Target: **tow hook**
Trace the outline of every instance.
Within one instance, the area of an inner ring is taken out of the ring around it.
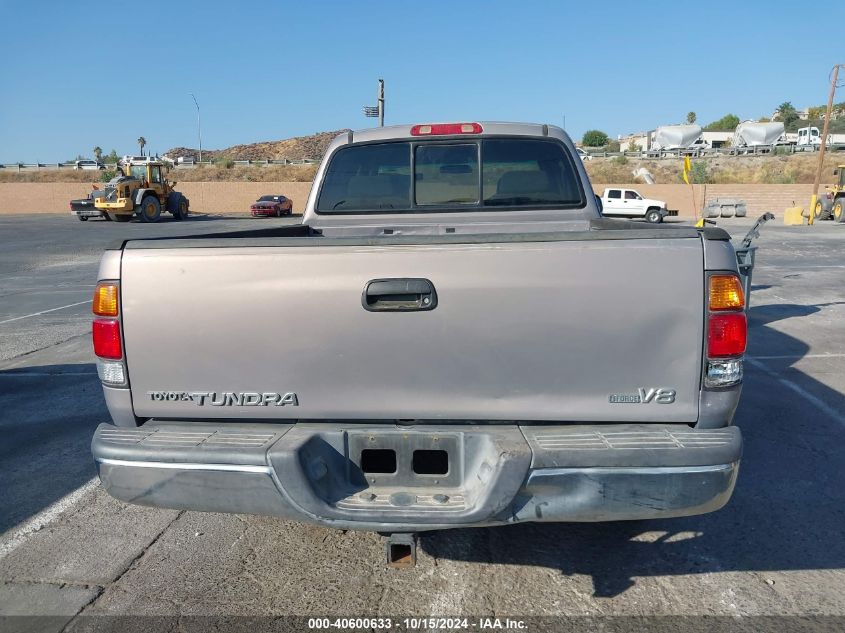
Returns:
[[[386,535],[385,547],[386,561],[387,566],[396,569],[407,569],[415,566],[417,558],[417,535],[414,533],[391,533]]]

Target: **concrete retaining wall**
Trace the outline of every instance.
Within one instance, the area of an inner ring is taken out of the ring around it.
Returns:
[[[304,208],[311,186],[310,182],[238,182],[192,182],[178,183],[177,188],[189,198],[191,211],[202,213],[223,214],[234,213],[248,213],[250,204],[263,194],[282,194],[291,198],[295,212],[301,212]],[[84,197],[91,191],[91,185],[84,183],[0,183],[0,214],[37,213],[69,213],[69,200]]]
[[[769,210],[780,218],[785,208],[796,204],[807,207],[813,185],[742,184],[738,185],[695,185],[691,187],[682,184],[650,185],[610,185],[594,184],[595,191],[600,195],[609,186],[636,188],[643,196],[666,201],[670,209],[677,209],[681,217],[693,217],[693,189],[697,208],[702,208],[706,200],[714,198],[738,198],[746,201],[749,215],[759,215]],[[312,183],[302,182],[238,182],[180,182],[177,188],[190,199],[192,212],[218,214],[247,213],[250,204],[261,195],[280,193],[288,196],[293,200],[295,212],[303,211]],[[0,214],[23,213],[69,213],[68,203],[70,199],[84,197],[91,189],[91,185],[83,183],[0,183]]]
[[[177,184],[177,189],[182,192],[189,198],[192,210],[204,213],[220,214],[241,212],[248,213],[250,204],[262,195],[281,194],[292,199],[294,212],[301,213],[305,206],[312,182],[187,182]]]
[[[0,214],[37,213],[69,213],[69,200],[86,197],[91,190],[91,185],[86,183],[0,183]]]

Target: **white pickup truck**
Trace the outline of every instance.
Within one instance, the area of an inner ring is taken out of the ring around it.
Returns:
[[[604,192],[601,198],[602,208],[602,215],[610,217],[616,216],[630,218],[644,218],[651,223],[661,223],[664,217],[670,214],[664,201],[645,198],[634,189],[608,188]]]

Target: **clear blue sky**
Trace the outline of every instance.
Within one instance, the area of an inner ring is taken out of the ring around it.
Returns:
[[[600,128],[612,136],[683,120],[689,110],[697,111],[700,124],[732,112],[745,119],[769,114],[783,100],[801,108],[826,101],[829,67],[845,60],[843,39],[825,26],[845,22],[845,3],[814,3],[806,22],[817,36],[803,42],[789,40],[803,12],[797,4],[787,12],[780,3],[751,1],[665,2],[440,1],[412,2],[239,2],[211,0],[166,2],[0,1],[0,162],[51,162],[89,154],[94,145],[123,154],[135,151],[135,139],[143,134],[153,152],[197,144],[196,111],[188,92],[195,93],[202,109],[203,145],[209,149],[349,127],[370,127],[375,120],[362,117],[361,105],[374,103],[377,78],[386,79],[387,124],[447,120],[510,120],[563,123],[576,139],[587,129]],[[732,43],[731,38],[746,34],[750,41]],[[160,17],[143,26],[148,13]]]

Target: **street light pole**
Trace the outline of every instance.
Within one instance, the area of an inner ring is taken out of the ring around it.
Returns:
[[[378,79],[377,102],[377,106],[363,106],[363,112],[365,117],[372,118],[378,118],[379,122],[379,127],[384,127],[384,110],[385,106],[384,91],[384,79]]]
[[[199,163],[202,164],[202,146],[201,127],[201,123],[200,108],[197,101],[195,96],[193,93],[189,93],[193,99],[197,110],[198,131],[199,149]]]

